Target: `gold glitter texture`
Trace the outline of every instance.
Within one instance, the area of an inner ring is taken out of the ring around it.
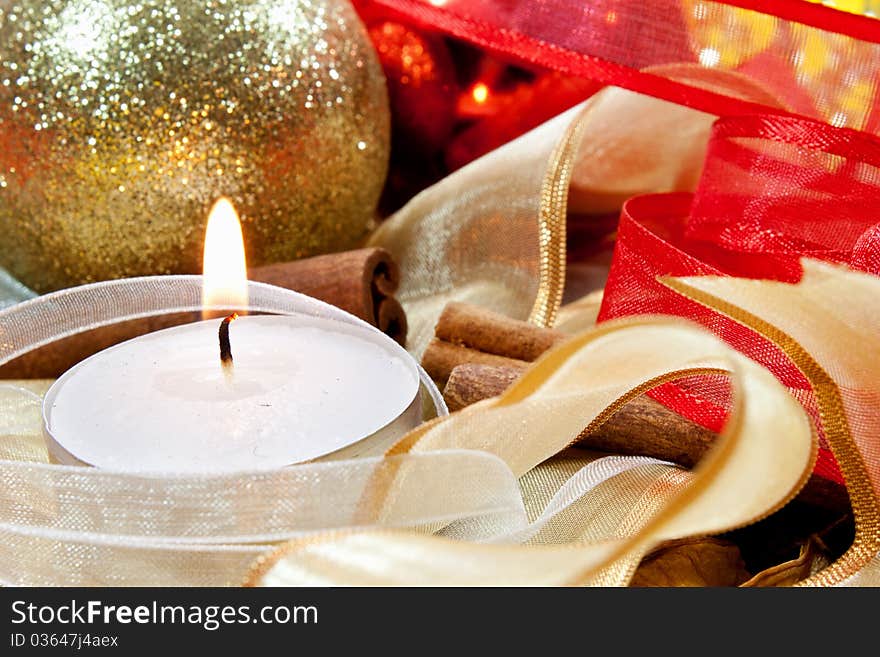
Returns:
[[[351,247],[366,235],[386,175],[390,128],[385,81],[368,38],[352,7],[344,0],[145,0],[130,2],[114,0],[0,1],[0,264],[36,290],[45,291],[83,282],[144,274],[199,272],[204,227],[211,204],[221,195],[230,196],[242,216],[249,262],[255,265]]]

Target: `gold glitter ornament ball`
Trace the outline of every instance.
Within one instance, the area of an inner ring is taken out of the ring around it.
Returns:
[[[0,265],[39,292],[89,281],[161,273],[199,273],[207,212],[218,196],[230,196],[241,214],[249,264],[254,265],[353,247],[367,234],[386,174],[389,146],[389,112],[384,78],[363,26],[347,0],[67,0],[0,0]]]

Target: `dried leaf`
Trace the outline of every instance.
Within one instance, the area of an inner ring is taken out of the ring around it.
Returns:
[[[736,586],[747,580],[749,576],[738,547],[733,543],[715,538],[705,538],[685,539],[665,542],[643,559],[632,579],[630,586],[637,587],[702,586]]]
[[[740,585],[744,587],[760,587],[791,586],[808,577],[815,572],[828,565],[829,561],[815,539],[811,538],[801,547],[800,557],[766,569]]]

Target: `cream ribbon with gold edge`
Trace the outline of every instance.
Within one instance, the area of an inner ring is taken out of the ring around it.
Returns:
[[[692,191],[698,181],[714,116],[699,111],[610,86],[572,109],[451,174],[418,195],[377,229],[369,243],[389,249],[400,266],[402,283],[396,294],[407,312],[409,328],[408,349],[419,358],[432,336],[434,324],[448,301],[469,302],[541,326],[552,326],[561,301],[565,279],[566,209],[582,215],[618,211],[626,199],[636,194],[672,191]],[[742,74],[680,62],[646,70],[699,87],[772,106],[784,106],[768,90]]]
[[[382,224],[370,239],[370,244],[388,248],[401,268],[401,285],[396,294],[408,313],[408,350],[419,356],[432,336],[433,323],[449,300],[470,301],[517,318],[533,317],[539,325],[550,325],[561,302],[565,270],[565,238],[566,200],[573,157],[582,123],[576,120],[582,109],[579,105],[456,172],[416,196],[403,209]]]
[[[733,389],[733,411],[717,444],[692,474],[655,462],[640,462],[595,486],[578,486],[573,477],[590,478],[590,474],[576,473],[559,492],[539,520],[540,526],[507,536],[510,540],[529,538],[531,545],[473,543],[466,539],[486,541],[484,525],[464,519],[442,529],[443,537],[388,531],[348,531],[311,535],[292,541],[256,561],[248,582],[263,585],[583,585],[625,585],[644,553],[662,540],[716,533],[755,522],[786,504],[801,488],[813,467],[817,444],[812,427],[801,407],[766,369],[739,354],[705,330],[674,319],[645,317],[604,324],[559,346],[540,359],[503,395],[418,427],[389,451],[389,457],[451,449],[478,449],[497,455],[521,478],[572,443],[583,431],[599,424],[628,399],[669,379],[701,373],[729,372]],[[370,518],[381,515],[398,477],[390,468],[369,487],[363,504]]]
[[[855,519],[856,533],[852,546],[839,560],[802,583],[806,585],[880,586],[880,277],[816,261],[803,260],[804,276],[798,285],[723,277],[698,277],[668,280],[669,286],[759,332],[782,348],[809,380],[814,390],[825,435],[844,476]]]

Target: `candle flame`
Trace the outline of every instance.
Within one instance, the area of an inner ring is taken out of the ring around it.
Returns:
[[[209,215],[206,231],[203,261],[203,272],[204,278],[202,300],[205,315],[209,309],[244,307],[248,303],[247,274],[244,245],[240,221],[232,203],[227,198],[221,198],[216,201]]]

